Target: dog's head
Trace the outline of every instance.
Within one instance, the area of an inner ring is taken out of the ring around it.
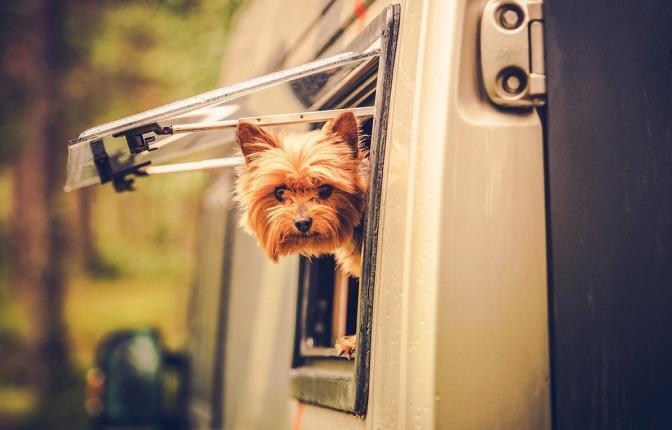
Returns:
[[[318,131],[277,136],[250,123],[239,123],[237,130],[237,136],[245,161],[236,186],[236,197],[245,212],[243,220],[245,227],[257,237],[260,244],[274,262],[279,256],[297,253],[308,256],[315,256],[332,252],[345,242],[351,240],[354,229],[361,221],[365,205],[365,196],[368,185],[368,172],[364,165],[365,155],[359,145],[360,132],[357,118],[350,112],[345,112]]]

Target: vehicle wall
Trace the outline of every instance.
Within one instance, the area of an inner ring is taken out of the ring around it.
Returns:
[[[341,429],[358,428],[403,429],[407,428],[534,429],[549,428],[548,356],[543,171],[541,122],[533,111],[508,112],[492,107],[478,83],[478,22],[484,1],[401,1],[401,28],[390,111],[375,295],[369,402],[366,417],[357,417],[311,405],[301,405],[291,399],[288,385],[295,317],[298,259],[284,257],[277,265],[268,261],[251,237],[238,227],[233,234],[225,334],[222,417],[225,429]],[[350,19],[362,2],[353,0],[337,1],[321,16],[329,1],[274,2],[249,0],[238,18],[229,39],[221,80],[230,83],[311,60],[334,32],[347,22],[352,21],[326,53],[337,52],[391,1],[375,1],[355,20]]]

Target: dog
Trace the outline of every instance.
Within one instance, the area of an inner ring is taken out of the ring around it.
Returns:
[[[277,135],[251,123],[242,122],[237,125],[236,135],[245,163],[240,171],[236,185],[236,198],[243,211],[242,226],[255,237],[270,259],[275,262],[283,255],[298,254],[308,257],[333,254],[338,265],[343,271],[357,278],[361,277],[361,254],[363,235],[362,221],[365,212],[370,172],[367,152],[360,143],[361,134],[358,119],[352,112],[346,111],[324,125],[321,130],[283,135]],[[346,336],[337,340],[335,347],[350,358],[355,351],[356,336]]]

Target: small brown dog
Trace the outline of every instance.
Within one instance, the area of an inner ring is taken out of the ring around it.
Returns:
[[[237,128],[237,136],[245,161],[236,186],[236,197],[244,211],[243,226],[254,235],[271,260],[276,261],[282,255],[297,254],[312,257],[333,253],[338,264],[344,272],[356,277],[361,275],[362,218],[365,211],[369,177],[368,155],[361,146],[358,120],[352,112],[344,112],[318,131],[277,136],[249,123],[241,122]],[[338,340],[336,346],[341,352],[350,356],[355,348],[354,336],[347,336]]]

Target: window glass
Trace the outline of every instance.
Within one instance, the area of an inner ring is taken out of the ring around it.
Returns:
[[[202,132],[174,135],[159,135],[149,132],[145,135],[154,139],[150,145],[151,150],[131,155],[124,136],[115,136],[153,124],[163,127],[168,126],[235,119],[248,116],[291,113],[304,111],[326,92],[333,81],[337,81],[362,68],[377,58],[377,50],[361,53],[344,53],[219,89],[86,130],[77,138],[69,142],[66,191],[72,190],[100,182],[89,142],[102,139],[106,151],[116,162],[125,166],[136,166],[149,161],[154,165],[185,157],[196,152],[229,145],[233,139],[233,131]],[[261,106],[274,106],[272,111],[262,111]]]

